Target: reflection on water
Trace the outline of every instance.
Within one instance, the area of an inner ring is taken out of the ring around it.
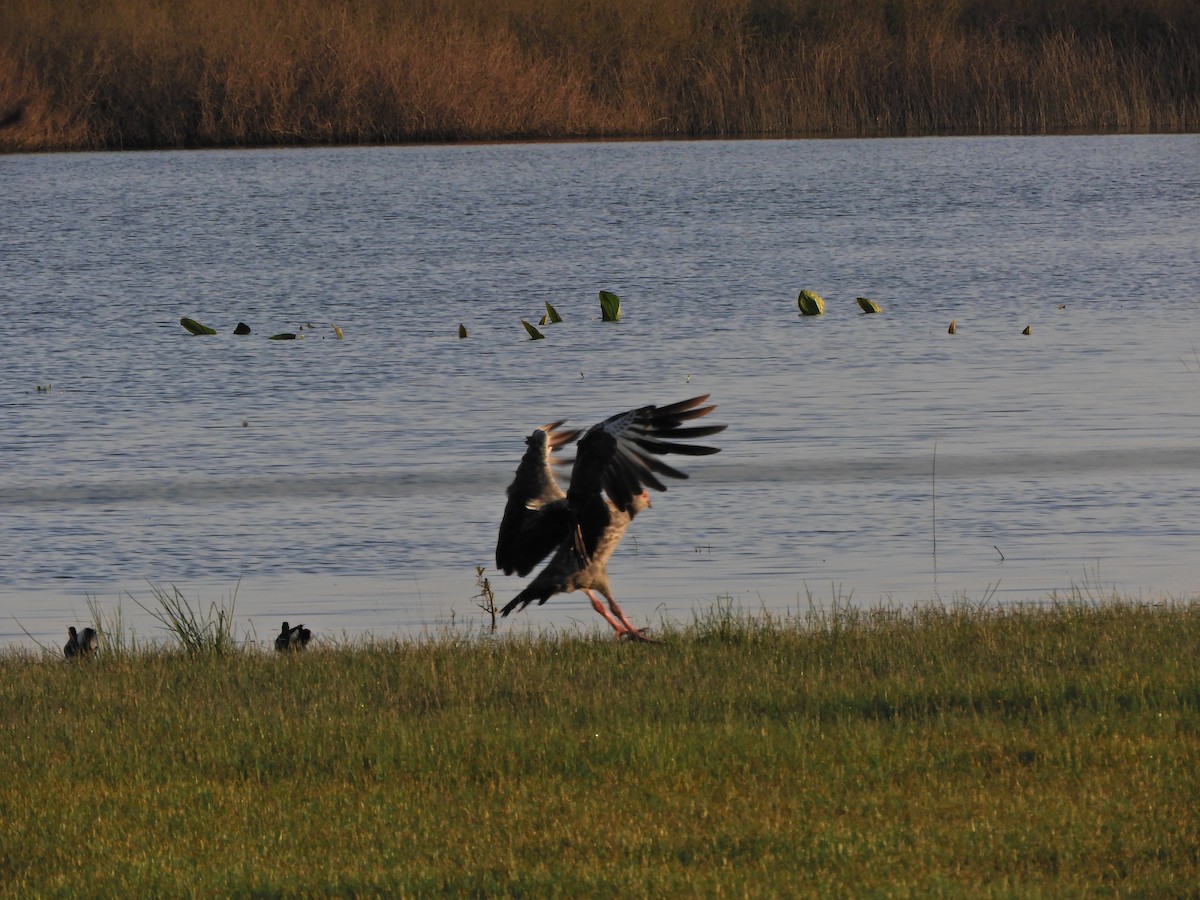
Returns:
[[[331,636],[477,626],[475,565],[489,565],[506,486],[531,428],[564,415],[581,426],[628,407],[712,392],[723,453],[684,464],[689,473],[638,520],[610,566],[615,592],[631,616],[686,620],[722,599],[779,612],[847,596],[865,604],[955,599],[1036,600],[1071,591],[1176,597],[1200,590],[1200,356],[1200,138],[1174,137],[637,143],[9,157],[0,160],[0,377],[0,610],[0,644],[29,643],[21,627],[51,646],[92,596],[150,635],[147,582],[176,585],[203,605],[236,594],[238,617],[266,640],[285,617]],[[599,624],[586,599],[572,594],[525,612],[505,629]],[[566,319],[532,344],[518,322],[538,319],[548,299]],[[805,286],[826,296],[827,316],[801,320],[794,297]],[[622,295],[622,323],[599,323],[598,289]],[[177,324],[185,314],[218,328],[219,336],[194,339]],[[488,572],[502,600],[523,583]],[[268,342],[265,335],[303,327],[303,341]],[[854,297],[876,298],[883,314],[861,316]]]

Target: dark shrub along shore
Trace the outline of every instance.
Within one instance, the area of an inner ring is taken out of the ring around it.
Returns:
[[[1200,131],[1200,4],[1187,0],[672,0],[579,3],[574,0],[459,0],[454,3],[298,0],[245,4],[227,0],[97,0],[9,0],[0,6],[0,151],[529,139],[767,135],[859,136],[933,134]]]

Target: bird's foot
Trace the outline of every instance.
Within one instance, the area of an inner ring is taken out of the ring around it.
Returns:
[[[627,639],[631,641],[658,644],[663,642],[647,635],[646,629],[631,628],[633,627],[617,632],[616,637],[618,640]]]

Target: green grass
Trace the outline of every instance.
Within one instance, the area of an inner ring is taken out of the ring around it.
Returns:
[[[0,655],[0,820],[0,893],[7,895],[355,894],[820,896],[1183,896],[1200,885],[1200,602],[1154,605],[1119,602],[1011,609],[838,610],[794,620],[754,619],[722,607],[652,647],[575,636],[350,643],[284,656],[256,651],[188,653],[148,647],[80,664],[15,651]]]

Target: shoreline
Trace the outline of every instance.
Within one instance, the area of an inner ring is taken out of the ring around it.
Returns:
[[[874,134],[772,133],[724,135],[716,134],[682,136],[647,134],[642,135],[472,138],[455,140],[421,139],[382,142],[372,141],[208,144],[191,146],[71,147],[36,149],[16,149],[0,146],[0,157],[122,153],[142,154],[176,152],[191,153],[238,151],[447,148],[592,144],[756,142],[788,142],[913,141],[939,139],[983,140],[994,139],[1054,139],[1074,137],[1093,138],[1200,136],[1200,127],[1192,129],[1172,130],[1080,130],[1013,132],[957,132]]]

